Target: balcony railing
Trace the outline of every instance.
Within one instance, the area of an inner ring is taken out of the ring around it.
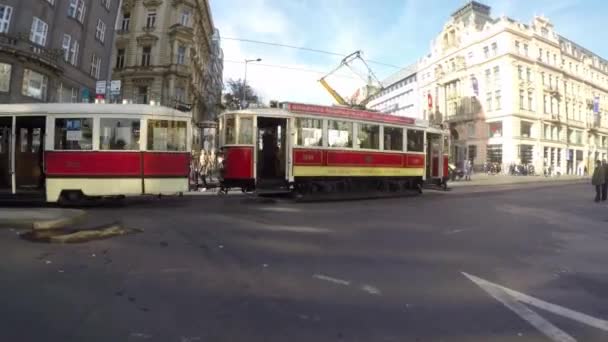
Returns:
[[[14,54],[26,56],[26,57],[40,61],[51,67],[58,69],[59,68],[58,63],[64,52],[60,49],[49,49],[43,46],[37,44],[30,41],[28,34],[23,33],[16,35],[11,35],[3,33],[0,33],[0,50],[4,50],[9,51]]]

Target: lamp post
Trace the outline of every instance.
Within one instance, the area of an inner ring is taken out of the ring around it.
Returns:
[[[259,62],[263,59],[260,58],[256,58],[258,59],[245,59],[245,69],[244,76],[243,91],[241,102],[241,109],[245,108],[244,107],[246,95],[247,77],[247,64],[250,62]]]

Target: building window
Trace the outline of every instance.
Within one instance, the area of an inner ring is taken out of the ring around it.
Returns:
[[[521,66],[519,66],[517,67],[518,71],[518,78],[519,80],[523,80],[524,79],[523,76],[523,67]]]
[[[491,69],[486,69],[485,72],[485,79],[486,87],[488,87],[490,86],[491,74]]]
[[[178,45],[177,56],[177,64],[183,65],[185,63],[186,47],[182,45],[180,45],[179,47]]]
[[[46,46],[46,40],[48,29],[48,24],[43,21],[37,17],[34,17],[33,20],[30,33],[30,41],[34,43],[42,46]]]
[[[515,48],[518,54],[521,54],[521,49],[520,51],[521,45],[520,47],[520,42],[516,40],[515,43]]]
[[[500,71],[499,66],[495,66],[493,69],[494,73],[494,83],[498,88],[500,81]]]
[[[488,112],[492,111],[492,93],[490,92],[489,91],[486,95],[486,112]]]
[[[497,56],[498,51],[497,50],[497,43],[495,42],[491,44],[492,50],[492,54],[493,56]]]
[[[9,6],[3,5],[0,4],[0,33],[7,33],[9,29],[12,13],[13,8]]]
[[[148,104],[148,87],[146,86],[139,86],[137,95],[136,102],[140,104]]]
[[[93,128],[93,118],[71,118],[69,119],[55,118],[55,150],[92,150],[93,146],[92,142]]]
[[[538,60],[542,62],[543,53],[543,49],[541,48],[539,48],[539,51]]]
[[[181,11],[180,18],[180,24],[184,26],[189,27],[190,25],[190,20],[191,14],[190,10],[185,9]]]
[[[493,122],[488,124],[489,130],[489,134],[490,138],[497,138],[502,137],[502,122]]]
[[[484,53],[484,57],[487,58],[489,58],[489,47],[485,46],[483,49]]]
[[[322,120],[316,119],[300,118],[296,118],[295,122],[296,132],[296,144],[299,146],[309,147],[314,146],[319,147],[323,145],[322,142],[323,129]]]
[[[495,93],[495,104],[496,110],[500,110],[501,108],[501,92],[500,90],[496,90]]]
[[[528,82],[532,82],[532,72],[530,68],[526,68],[526,72],[527,80]]]
[[[95,37],[101,42],[103,43],[105,38],[105,34],[106,26],[104,22],[100,19],[98,19],[98,23],[97,24]]]
[[[522,121],[520,124],[520,136],[528,138],[531,137],[531,133],[532,123]]]
[[[38,99],[38,100],[46,101],[47,92],[48,78],[44,75],[29,69],[24,69],[23,83],[22,90],[22,95]]]
[[[468,122],[466,128],[467,126],[467,136],[470,138],[475,137],[475,124],[472,122]]]
[[[121,31],[127,32],[129,31],[130,21],[130,13],[124,13],[122,18],[121,25]]]
[[[0,63],[0,92],[9,92],[10,88],[12,65],[10,64],[4,63]]]
[[[75,39],[72,44],[71,50],[70,53],[70,63],[75,66],[77,65],[78,59],[79,48],[79,44]]]
[[[156,17],[156,10],[152,9],[148,11],[146,22],[146,28],[153,28],[155,27]]]
[[[76,18],[76,13],[78,6],[79,0],[71,0],[69,1],[68,10],[68,16],[74,18]]]
[[[90,72],[90,76],[95,77],[93,78],[98,79],[100,78],[100,74],[101,58],[96,56],[94,53],[92,56]]]
[[[528,91],[528,110],[531,111],[535,111],[534,106],[533,93],[532,91]]]
[[[520,108],[521,110],[525,110],[525,104],[524,93],[525,93],[523,89],[520,89],[519,92],[519,100]]]
[[[358,130],[357,135],[359,148],[364,149],[372,149],[376,150],[380,148],[379,146],[380,136],[380,126],[376,125],[366,124],[359,123],[358,126]]]
[[[64,61],[68,62],[69,60],[69,56],[71,44],[71,36],[67,34],[64,34],[62,42],[62,48],[64,56]]]
[[[119,49],[117,49],[117,53],[116,66],[117,69],[121,69],[124,68],[125,62],[125,49],[123,48]]]
[[[185,101],[185,89],[182,87],[176,87],[175,90],[175,97],[176,101],[180,103],[184,103]],[[242,123],[242,118],[241,121]],[[242,125],[241,128],[242,130]]]
[[[86,9],[84,0],[79,0],[78,8],[77,9],[76,13],[76,17],[80,23],[83,23],[84,21]]]
[[[328,122],[328,147],[352,147],[353,127],[353,122],[346,122],[330,120]]]
[[[543,95],[543,110],[545,114],[549,114],[549,108],[548,97],[547,95]]]
[[[151,47],[149,46],[146,46],[142,47],[142,53],[141,66],[150,66],[151,60]]]
[[[548,36],[548,29],[544,27],[542,28],[541,29],[541,33],[543,37],[547,38]]]
[[[529,56],[528,49],[528,44],[524,44],[524,54],[527,58]]]
[[[384,126],[384,150],[399,151],[403,150],[403,128]]]

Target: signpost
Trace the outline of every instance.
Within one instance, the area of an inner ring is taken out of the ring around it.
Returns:
[[[96,84],[96,92],[95,90],[96,95],[95,98],[98,99],[103,99],[105,98],[106,90],[106,81],[104,80],[102,81],[97,81]]]

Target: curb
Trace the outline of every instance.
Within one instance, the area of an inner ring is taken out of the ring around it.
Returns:
[[[0,228],[17,228],[22,229],[45,230],[60,229],[72,224],[82,221],[86,215],[86,211],[75,209],[70,209],[69,212],[70,213],[69,217],[61,217],[56,219],[42,220],[18,219],[8,219],[4,220],[0,219]],[[68,211],[66,208],[64,211]]]
[[[481,185],[450,188],[448,184],[449,191],[437,191],[437,193],[459,195],[463,195],[485,193],[494,192],[499,193],[505,191],[535,189],[559,186],[563,186],[583,184],[587,184],[589,180],[567,180],[569,181],[549,182],[535,182],[517,183],[495,184]]]

